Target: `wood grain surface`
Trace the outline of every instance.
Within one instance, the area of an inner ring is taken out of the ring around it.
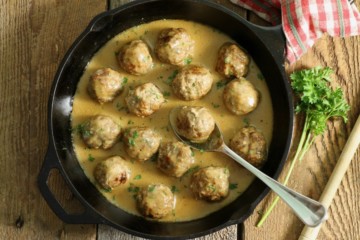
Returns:
[[[35,1],[17,0],[12,1],[0,0],[0,130],[0,239],[140,239],[123,233],[110,227],[102,225],[73,225],[64,223],[57,218],[40,195],[35,182],[47,148],[47,103],[53,77],[62,58],[70,45],[95,15],[124,1],[88,0],[39,0]],[[302,163],[297,166],[289,183],[290,187],[315,199],[319,197],[333,169],[360,110],[360,37],[334,38],[324,35],[301,59],[291,66],[285,66],[288,73],[298,69],[312,67],[319,65],[328,66],[334,69],[332,86],[341,86],[350,105],[349,122],[345,124],[339,120],[330,121],[326,133],[318,137]],[[323,225],[318,238],[322,240],[332,239],[337,240],[360,239],[360,156],[358,150],[345,177],[329,211],[329,220]],[[256,209],[251,217],[245,221],[244,239],[249,240],[261,239],[272,240],[296,240],[304,226],[281,200],[269,218],[261,228],[256,228],[255,224],[264,209],[275,195],[269,194]],[[58,173],[54,170],[49,177],[49,183],[54,193],[67,211],[74,212],[80,209],[77,202]],[[238,239],[237,226],[232,226],[211,235],[200,238],[204,240],[213,239]],[[254,22],[266,24],[252,14],[231,4],[226,0],[216,0]],[[297,116],[293,144],[294,149],[296,146],[303,119]],[[356,0],[355,4],[360,7],[360,0]],[[288,168],[286,164],[284,173]]]

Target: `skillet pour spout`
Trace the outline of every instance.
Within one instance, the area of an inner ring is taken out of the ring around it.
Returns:
[[[282,65],[283,61],[284,38],[279,28],[268,28],[258,27],[248,22],[235,13],[211,1],[189,0],[140,0],[125,5],[116,9],[102,13],[93,19],[89,25],[73,44],[66,54],[59,67],[53,83],[49,99],[48,119],[49,141],[48,151],[38,178],[39,189],[53,211],[64,221],[70,223],[96,223],[107,224],[127,233],[141,237],[153,239],[178,239],[199,237],[221,229],[232,224],[242,223],[251,214],[258,203],[262,200],[269,190],[261,181],[255,180],[245,192],[234,201],[220,210],[200,219],[184,222],[164,222],[150,221],[126,212],[107,201],[88,179],[78,162],[72,145],[71,122],[72,100],[74,96],[78,82],[87,64],[93,55],[114,36],[127,29],[137,25],[161,19],[180,19],[198,22],[215,28],[226,34],[236,41],[247,50],[259,67],[267,82],[274,108],[274,116],[273,137],[269,148],[268,159],[262,170],[266,174],[276,179],[283,167],[289,151],[293,128],[293,105],[291,90]],[[58,169],[73,193],[86,209],[81,215],[69,215],[61,206],[48,187],[47,181],[50,171],[54,168]]]

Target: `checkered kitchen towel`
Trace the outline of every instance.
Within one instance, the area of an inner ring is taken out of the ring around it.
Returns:
[[[359,12],[354,4],[350,4],[348,0],[229,0],[232,2],[245,8],[253,11],[259,16],[275,25],[282,23],[282,27],[287,40],[286,53],[286,57],[289,63],[293,63],[307,51],[323,33],[327,33],[332,36],[343,37],[360,35],[360,16]]]

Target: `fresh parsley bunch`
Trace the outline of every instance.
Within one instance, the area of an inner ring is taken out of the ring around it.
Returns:
[[[291,85],[295,94],[299,96],[299,101],[295,109],[296,113],[305,113],[305,122],[298,146],[294,157],[292,161],[288,172],[285,178],[284,185],[286,185],[288,181],[297,160],[301,161],[305,154],[312,144],[316,136],[325,132],[328,119],[334,117],[341,117],[347,123],[347,112],[351,109],[344,98],[341,88],[337,88],[334,90],[328,85],[331,80],[330,76],[333,71],[329,68],[316,67],[311,69],[307,69],[295,72],[290,75],[292,81]],[[258,223],[257,227],[261,226],[277,203],[279,199],[278,195],[272,203],[269,208],[264,214]]]

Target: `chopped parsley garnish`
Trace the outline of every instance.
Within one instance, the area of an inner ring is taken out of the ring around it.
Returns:
[[[216,83],[216,87],[217,89],[221,89],[222,87],[226,86],[226,84],[230,81],[228,80],[224,79],[226,80],[221,80]]]
[[[155,188],[155,185],[150,185],[149,187],[148,185],[148,190],[149,192],[153,192]]]
[[[171,94],[169,91],[164,91],[163,94],[164,97],[168,97],[172,95]]]
[[[102,191],[107,192],[107,193],[112,192],[112,189],[110,188],[102,188]]]
[[[119,103],[121,102],[117,102],[116,105],[116,109],[119,111],[121,111],[126,108]]]
[[[238,183],[230,183],[229,185],[229,189],[232,190],[236,189],[238,187]]]
[[[137,175],[132,179],[137,180],[139,180],[143,177],[139,174]]]
[[[129,190],[127,191],[133,193],[137,193],[141,190],[140,189],[139,187],[134,185],[135,184],[130,183],[130,185],[127,190]]]
[[[128,78],[127,77],[123,77],[123,81],[122,83],[123,87],[128,81]]]
[[[171,74],[167,79],[165,82],[166,84],[170,85],[177,75],[179,71],[178,70],[174,70]]]
[[[243,122],[245,126],[249,126],[249,120],[246,116],[244,119],[243,117]]]
[[[72,128],[72,132],[74,132],[80,134],[84,137],[86,138],[91,136],[92,135],[91,131],[87,129],[86,124],[87,126],[87,122],[80,124],[78,124],[73,130]]]
[[[210,184],[210,185],[207,186],[207,188],[213,192],[217,191],[216,190],[216,187],[215,186]]]
[[[192,167],[186,171],[184,175],[189,175],[199,170],[200,168],[200,166],[196,166]]]
[[[91,155],[93,154],[89,154],[88,157],[88,161],[92,161],[91,162],[95,160],[95,158]]]
[[[192,62],[192,60],[189,56],[188,58],[185,58],[184,61],[185,64],[188,65]]]
[[[171,188],[172,193],[179,192],[179,190],[174,184]]]
[[[131,146],[135,146],[135,141],[138,136],[139,136],[137,131],[134,131],[132,135],[129,139],[128,142]]]
[[[213,108],[219,108],[220,106],[220,105],[212,102],[211,105],[212,103]]]

